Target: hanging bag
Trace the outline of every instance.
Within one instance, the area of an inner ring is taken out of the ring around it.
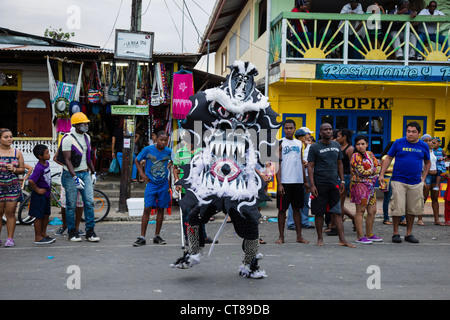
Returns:
[[[151,95],[151,106],[159,106],[163,101],[162,96],[163,92],[162,91],[162,87],[161,72],[160,63],[155,64],[155,69],[153,83]]]
[[[91,103],[101,103],[103,94],[102,93],[102,87],[100,81],[99,73],[98,69],[97,64],[96,62],[93,62],[90,78],[89,84],[88,97],[88,101]]]
[[[119,101],[119,95],[120,87],[116,77],[116,68],[115,64],[113,65],[111,65],[112,73],[110,77],[110,81],[108,93],[109,101],[111,102],[115,102]]]

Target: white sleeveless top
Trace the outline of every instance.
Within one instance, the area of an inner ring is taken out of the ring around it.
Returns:
[[[302,150],[303,146],[302,142],[296,139],[290,140],[283,137],[281,147],[282,145],[281,156],[281,183],[285,184],[302,183],[304,182],[304,174],[302,168]]]

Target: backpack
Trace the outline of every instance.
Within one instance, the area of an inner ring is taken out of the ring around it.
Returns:
[[[72,137],[71,160],[72,164],[74,168],[80,166],[82,157],[83,150],[84,150],[82,146],[77,139],[73,133],[67,133],[69,134],[65,134],[61,140],[60,145],[58,148],[57,153],[56,162],[61,165],[66,165],[62,149],[62,144],[64,139],[68,136]],[[86,153],[87,161],[89,162],[91,157],[90,156],[90,146],[89,141],[85,133],[84,136],[88,148],[88,152]]]

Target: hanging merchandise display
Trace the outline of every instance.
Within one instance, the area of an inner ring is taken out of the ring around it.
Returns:
[[[99,74],[98,67],[96,62],[93,62],[90,76],[88,94],[88,101],[91,103],[101,103],[103,94],[102,93],[102,86],[100,80]]]
[[[52,104],[52,119],[54,119],[53,138],[56,139],[56,132],[68,132],[70,129],[70,106],[72,102],[80,100],[80,90],[82,86],[82,80],[83,64],[81,62],[78,79],[76,84],[55,80],[52,69],[50,64],[49,57],[47,57],[47,64],[49,80],[49,86],[50,100]]]
[[[172,98],[172,114],[174,119],[185,119],[190,110],[192,106],[192,101],[188,98],[194,94],[193,75],[191,72],[185,71],[182,67],[181,70],[173,74]]]
[[[116,67],[115,63],[111,64],[110,73],[110,78],[108,92],[108,101],[111,102],[115,102],[119,101],[119,96],[120,86],[117,78],[116,71]]]
[[[155,106],[154,107],[158,106],[164,102],[164,98],[163,89],[161,70],[161,69],[159,61],[155,66],[154,76],[153,80],[153,84],[151,94],[151,106]]]

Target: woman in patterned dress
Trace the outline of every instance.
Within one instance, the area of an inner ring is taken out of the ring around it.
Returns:
[[[370,244],[374,241],[381,241],[383,240],[373,234],[373,227],[376,210],[375,182],[382,167],[372,152],[367,150],[369,139],[365,136],[360,135],[355,138],[355,151],[351,158],[350,163],[353,173],[351,180],[350,190],[351,202],[356,204],[355,223],[357,238],[356,242],[364,244]],[[363,215],[367,209],[366,228],[366,234],[363,233]]]
[[[0,217],[5,215],[7,220],[7,239],[5,242],[5,247],[10,247],[14,246],[14,242],[13,238],[16,222],[15,214],[17,203],[20,199],[21,195],[21,186],[18,177],[19,174],[23,174],[25,170],[22,152],[12,147],[13,138],[12,133],[9,129],[3,128],[0,131]],[[1,231],[2,220],[0,218],[0,231]]]

